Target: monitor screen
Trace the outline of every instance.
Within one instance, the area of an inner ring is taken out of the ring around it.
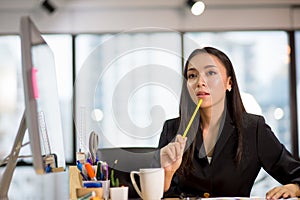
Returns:
[[[55,63],[53,53],[39,31],[29,17],[21,17],[21,27],[20,27],[22,54],[22,71],[24,88],[25,102],[25,112],[26,124],[29,135],[30,144],[33,157],[33,164],[37,174],[41,174],[48,172],[49,164],[51,168],[65,168],[65,161],[63,141],[62,125],[57,86]]]

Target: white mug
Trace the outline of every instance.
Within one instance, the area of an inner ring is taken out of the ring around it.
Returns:
[[[164,181],[164,169],[162,168],[144,168],[146,169],[141,169],[138,171],[131,171],[130,175],[131,181],[136,191],[143,200],[159,200],[163,197]],[[134,175],[137,174],[140,178],[140,183],[141,191],[136,183]]]

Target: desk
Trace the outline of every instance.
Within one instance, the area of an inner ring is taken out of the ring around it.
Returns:
[[[203,198],[197,197],[199,198],[193,197],[190,197],[182,199],[178,198],[165,198],[161,200],[266,200],[265,197],[224,197],[208,198]],[[296,200],[300,199],[300,198],[294,197],[295,198],[290,198],[284,200]],[[132,198],[134,199],[129,198],[128,200],[143,200],[140,198]]]
[[[266,200],[266,198],[264,197],[223,197],[207,198],[202,198],[198,197],[198,198],[193,197],[190,197],[182,199],[185,200]],[[162,199],[165,200],[182,200],[179,198],[164,198],[166,199]],[[300,198],[295,197],[293,198],[288,198],[284,200],[296,200],[300,199]]]
[[[69,170],[70,174],[69,175],[70,193],[70,199],[73,200],[73,199],[76,200],[77,199],[76,194],[76,187],[81,187],[82,185],[82,183],[80,183],[80,179],[81,179],[79,172],[76,166],[69,166]],[[192,197],[184,198],[183,200],[265,200],[265,197],[258,197],[252,196],[254,197],[222,197],[210,198]],[[161,200],[181,200],[180,198],[165,198]],[[127,200],[143,200],[140,198],[130,198]],[[296,198],[289,198],[286,200],[298,200],[298,198],[294,197]]]

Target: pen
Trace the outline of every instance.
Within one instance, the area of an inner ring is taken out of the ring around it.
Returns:
[[[88,157],[87,162],[90,163],[92,165],[93,165],[93,161],[89,158]]]
[[[107,163],[106,165],[106,180],[110,179],[109,178],[109,168]]]
[[[97,169],[96,176],[97,180],[101,180],[101,176],[102,172],[101,167],[101,163],[99,160],[97,163]]]
[[[79,161],[77,161],[77,167],[80,172],[80,173],[83,178],[83,180],[88,180],[88,179],[84,173],[83,175],[82,169],[83,167],[81,162]]]
[[[78,170],[82,172],[82,164],[78,159],[77,164],[77,168],[80,169]]]
[[[106,175],[105,179],[108,180],[108,175],[109,177],[108,170],[108,165],[105,161],[104,163],[104,171],[106,172],[105,175]]]
[[[48,164],[45,170],[47,172],[45,173],[50,173],[52,170],[51,166],[52,165]]]
[[[86,163],[85,166],[85,170],[86,168],[87,173],[91,180],[97,181],[94,171],[90,163]]]
[[[88,179],[86,175],[84,174],[82,173],[84,172],[80,172],[81,176],[82,176],[83,180],[87,181]]]
[[[200,99],[197,105],[191,118],[186,128],[182,137],[184,138],[184,136],[185,138],[191,125],[196,115],[196,114],[200,107],[202,103],[202,99]]]

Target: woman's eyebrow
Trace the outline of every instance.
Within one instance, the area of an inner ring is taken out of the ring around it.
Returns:
[[[213,68],[217,68],[217,66],[212,64],[208,64],[210,65],[206,65],[204,68],[204,69]],[[190,67],[186,70],[189,71],[198,70],[194,67]]]
[[[187,71],[192,71],[197,69],[194,67],[190,67],[190,69],[189,67]]]
[[[205,69],[210,68],[217,68],[217,66],[215,65],[210,64],[212,65],[207,65],[204,67]]]
[[[217,66],[212,64],[207,64],[209,65],[205,65],[204,68],[204,69],[213,68],[219,68]],[[194,71],[194,70],[198,71],[197,68],[192,65],[189,67],[188,67],[187,71]]]

